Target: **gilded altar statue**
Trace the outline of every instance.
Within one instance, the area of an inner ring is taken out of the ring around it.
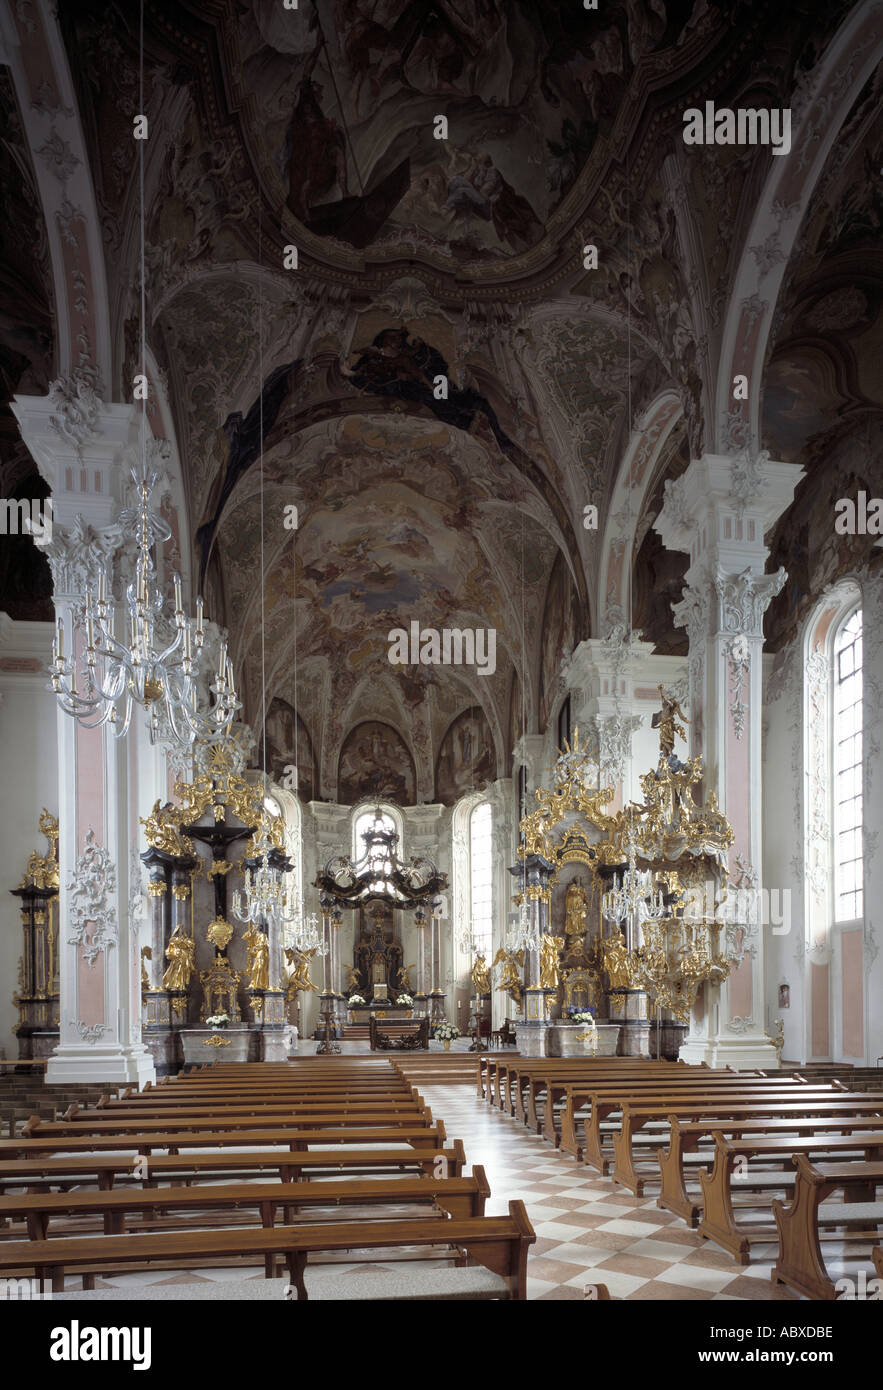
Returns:
[[[609,985],[611,989],[630,988],[630,979],[628,955],[624,938],[620,930],[602,943],[603,964],[609,979]]]
[[[471,971],[471,976],[475,994],[480,996],[490,994],[492,986],[489,968],[486,961],[485,953],[478,953]]]
[[[503,972],[497,989],[506,991],[516,1006],[520,1008],[523,996],[523,984],[520,972],[523,967],[525,953],[523,948],[515,952],[507,952],[502,946],[496,954],[491,969],[495,968],[500,963],[503,967]]]
[[[414,988],[410,979],[410,970],[414,968],[413,964],[399,969],[397,977],[396,986],[399,991],[411,995],[414,993]]]
[[[362,986],[359,972],[354,967],[350,967],[348,972],[347,993],[359,992]]]
[[[658,690],[662,700],[662,709],[652,716],[651,728],[659,729],[660,741],[660,753],[666,760],[673,754],[676,734],[686,741],[686,732],[684,727],[676,721],[681,718],[685,724],[689,722],[683,712],[677,699],[673,696],[665,692],[664,686],[660,684]]]
[[[248,950],[246,968],[250,976],[249,988],[253,990],[265,990],[269,988],[269,943],[267,935],[253,924],[242,936],[247,945]]]
[[[162,987],[170,992],[179,993],[186,992],[195,967],[195,942],[183,932],[179,925],[170,938],[165,954],[170,963],[162,978]]]
[[[310,962],[316,953],[316,948],[299,953],[295,948],[285,948],[284,953],[287,963],[294,968],[288,980],[286,993],[288,997],[299,991],[309,991],[318,992],[318,988],[312,983],[309,973]]]
[[[588,895],[579,876],[569,886],[566,897],[565,920],[565,935],[569,945],[572,938],[584,936],[587,929],[586,918],[589,904]]]
[[[152,960],[152,949],[150,945],[146,945],[141,948],[140,954],[141,958],[141,983],[142,989],[146,989],[150,987],[150,982],[145,963],[148,960]]]
[[[548,933],[544,933],[541,939],[540,960],[540,988],[544,989],[557,990],[559,985],[559,958],[565,944],[563,939]]]

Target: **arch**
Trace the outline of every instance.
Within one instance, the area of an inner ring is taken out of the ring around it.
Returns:
[[[849,112],[883,54],[883,34],[879,31],[883,5],[879,0],[853,8],[819,60],[806,87],[796,95],[792,109],[792,151],[787,157],[770,159],[770,167],[744,242],[738,268],[732,281],[721,341],[713,426],[706,425],[706,447],[722,454],[748,448],[755,454],[761,446],[760,417],[763,367],[779,293],[808,203]],[[736,374],[748,377],[749,395],[746,401],[732,402],[732,382]]]
[[[666,388],[653,399],[636,421],[620,465],[608,507],[602,537],[597,599],[598,635],[609,636],[612,628],[625,622],[629,611],[632,568],[634,563],[634,537],[643,510],[652,490],[660,458],[674,430],[683,418],[683,405],[675,388]]]
[[[465,778],[474,789],[476,782],[483,788],[497,779],[497,758],[493,735],[486,713],[481,706],[475,705],[459,713],[450,723],[441,741],[435,767],[435,801],[445,804],[455,803],[458,792],[458,781]],[[456,747],[459,734],[459,749]],[[482,748],[482,735],[485,740]]]
[[[0,0],[0,31],[9,64],[36,179],[49,243],[55,299],[57,367],[61,381],[81,383],[100,394],[113,388],[112,346],[106,270],[101,235],[102,221],[95,198],[86,143],[64,45],[57,20],[48,0],[35,0],[27,6]]]

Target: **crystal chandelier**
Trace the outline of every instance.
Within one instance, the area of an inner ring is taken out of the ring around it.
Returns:
[[[645,921],[656,921],[666,913],[664,891],[658,885],[654,887],[651,872],[637,870],[634,839],[630,836],[627,868],[622,872],[614,874],[611,887],[601,895],[601,911],[604,917],[620,926],[627,920],[639,924]]]
[[[155,583],[152,546],[171,537],[171,529],[149,506],[157,475],[131,470],[138,494],[137,506],[123,510],[119,519],[124,532],[135,539],[138,554],[134,581],[126,587],[124,633],[118,633],[113,603],[108,598],[107,571],[99,569],[97,594],[87,593],[76,608],[68,634],[62,615],[57,618],[50,668],[51,686],[62,709],[89,729],[107,724],[119,739],[128,732],[135,704],[149,712],[148,731],[152,743],[169,731],[175,743],[190,747],[197,741],[211,746],[225,740],[240,704],[225,643],[221,647],[209,713],[200,713],[197,681],[199,658],[205,638],[203,600],[198,598],[195,624],[183,611],[180,576],[174,575],[174,618],[163,615],[164,600]]]
[[[278,929],[297,920],[299,913],[294,892],[282,886],[282,873],[291,868],[289,861],[271,842],[266,819],[264,817],[254,840],[254,866],[244,868],[245,889],[236,889],[233,895],[233,912],[239,921],[262,926],[266,925]]]
[[[511,954],[523,948],[529,950],[539,950],[539,931],[527,902],[521,901],[516,921],[509,925],[506,935],[506,948]]]

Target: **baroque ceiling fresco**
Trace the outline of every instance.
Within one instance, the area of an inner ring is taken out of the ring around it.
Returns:
[[[680,591],[685,558],[662,551],[651,528],[667,481],[712,443],[709,393],[736,259],[770,155],[756,148],[683,150],[682,110],[708,96],[764,106],[798,86],[850,5],[709,4],[707,0],[610,0],[595,9],[538,0],[330,0],[289,10],[273,0],[145,0],[147,338],[170,403],[186,487],[193,567],[213,618],[228,630],[246,715],[260,733],[262,697],[275,712],[267,741],[274,766],[291,761],[295,706],[309,747],[311,794],[330,800],[370,784],[376,748],[396,749],[401,794],[418,802],[453,798],[464,778],[508,776],[516,732],[538,732],[557,717],[560,659],[587,636],[606,636],[611,622],[600,593],[601,533],[582,526],[588,503],[605,522],[633,422],[666,390],[678,412],[644,492],[636,548],[635,623],[662,653],[683,650],[669,610]],[[868,247],[880,220],[879,156],[857,180],[850,151],[867,148],[873,85],[802,228],[771,344],[762,424],[774,457],[822,460],[830,430],[879,407],[880,385],[858,364],[879,355],[877,268]],[[130,398],[139,332],[138,191],[131,154],[132,117],[138,110],[137,7],[91,0],[58,4],[91,156],[116,316],[117,400]],[[415,622],[423,629],[494,629],[497,655],[492,673],[464,665],[390,664],[389,633]],[[706,300],[700,313],[696,260],[705,265]],[[584,266],[585,244],[598,247],[598,269]]]

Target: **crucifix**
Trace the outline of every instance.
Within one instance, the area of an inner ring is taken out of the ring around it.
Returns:
[[[226,806],[220,803],[213,805],[214,824],[209,826],[191,825],[183,827],[184,834],[209,846],[212,852],[212,864],[207,870],[207,877],[214,878],[215,916],[227,918],[227,889],[226,876],[233,866],[227,859],[229,849],[235,841],[253,836],[256,832],[254,827],[228,827],[225,823]]]

